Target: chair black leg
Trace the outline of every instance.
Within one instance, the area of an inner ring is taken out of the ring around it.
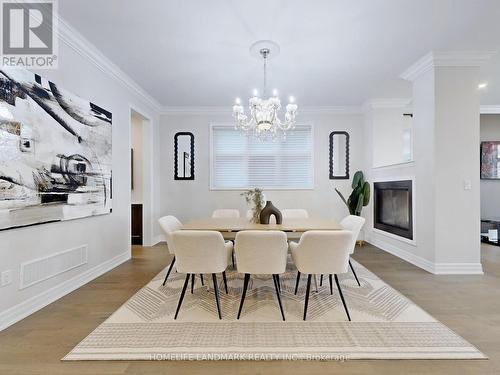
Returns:
[[[309,274],[307,279],[307,283],[305,300],[304,311],[303,320],[305,321],[306,319],[308,304],[310,292],[311,282],[311,274]]]
[[[203,287],[204,285],[204,281],[203,274],[200,274],[201,284]]]
[[[164,286],[167,280],[175,262],[175,256],[174,256],[171,262],[168,270],[166,276],[162,285]]]
[[[281,292],[280,292],[278,284],[279,284],[278,277],[278,275],[273,275],[273,279],[275,287],[277,297],[281,313],[283,321],[285,321],[285,317],[281,300],[280,295]]]
[[[279,276],[279,274],[276,274],[276,279],[279,293],[281,294],[281,284]]]
[[[237,319],[239,319],[241,314],[242,309],[244,302],[249,281],[250,277],[250,274],[245,274],[244,279],[243,291],[242,294],[239,309]]]
[[[219,297],[219,293],[218,289],[217,282],[216,274],[214,272],[212,275],[214,290],[215,294],[216,302],[218,313],[219,319],[222,319],[220,307]]]
[[[194,291],[195,275],[196,274],[191,274],[191,293],[192,295]]]
[[[333,295],[333,291],[332,280],[332,274],[329,274],[329,279],[330,287],[331,295]]]
[[[294,294],[296,295],[298,290],[300,279],[301,274],[299,270],[297,273],[297,275],[296,284]]]
[[[320,286],[322,286],[323,280],[323,274],[321,274],[320,279]]]
[[[234,252],[233,253],[232,251],[232,266],[234,270],[235,267]]]
[[[174,320],[177,319],[178,314],[183,301],[183,300],[186,290],[189,280],[189,274],[187,274],[185,280],[182,291],[180,297],[177,307],[176,312],[174,318]]]
[[[346,304],[344,298],[337,275],[336,274],[334,275],[336,284],[345,310],[349,321],[351,321],[350,315]]]
[[[354,276],[357,282],[358,286],[361,286],[356,273],[350,260],[349,259],[349,264],[353,274],[354,274]]]
[[[227,279],[225,271],[222,272],[222,273],[224,285],[225,286],[225,290],[226,294],[228,294]]]

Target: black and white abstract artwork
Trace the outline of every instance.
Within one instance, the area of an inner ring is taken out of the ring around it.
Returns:
[[[38,75],[22,69],[2,69],[0,73],[0,230],[43,223],[67,220],[110,213],[112,205],[112,114],[104,109],[65,90]]]

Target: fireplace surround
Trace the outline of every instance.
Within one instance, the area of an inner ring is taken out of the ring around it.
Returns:
[[[374,228],[411,240],[413,240],[413,233],[412,180],[402,180],[398,181],[374,182]]]

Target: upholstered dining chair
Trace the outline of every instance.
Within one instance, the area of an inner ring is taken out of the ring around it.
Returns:
[[[173,257],[162,285],[164,286],[173,268],[176,259],[174,250],[174,246],[172,240],[172,233],[176,231],[181,229],[182,223],[174,216],[169,215],[162,217],[158,220],[160,225],[160,226],[164,232],[167,245],[169,252]],[[201,273],[200,275],[201,282],[203,286],[204,284],[203,276]],[[192,289],[194,284],[194,276],[193,274],[192,283]]]
[[[173,233],[172,238],[175,250],[176,259],[176,268],[179,273],[185,273],[186,277],[177,307],[174,319],[177,318],[186,290],[190,276],[194,282],[193,276],[196,274],[212,274],[212,278],[217,308],[219,319],[222,319],[219,298],[218,284],[216,274],[222,273],[226,294],[228,293],[226,276],[225,271],[230,262],[233,246],[231,242],[225,241],[221,233],[216,231],[181,230]]]
[[[297,278],[295,292],[296,295],[298,287],[301,273],[308,274],[304,308],[303,320],[306,320],[307,311],[310,292],[312,275],[325,274],[329,274],[330,288],[331,295],[333,294],[332,279],[333,274],[343,305],[349,321],[351,320],[350,316],[337,275],[348,272],[348,264],[353,233],[346,230],[324,231],[313,231],[305,232],[298,243],[291,241],[290,246],[293,260],[299,272]]]
[[[212,218],[239,218],[240,214],[239,210],[235,209],[215,209],[212,214]]]
[[[309,218],[309,215],[307,210],[303,209],[282,209],[281,211],[283,219],[304,219]],[[288,235],[288,239],[291,240],[299,240],[301,236],[301,233],[297,233],[289,232]]]
[[[169,253],[174,256],[173,257],[162,285],[164,286],[171,272],[173,267],[176,260],[172,238],[172,234],[176,231],[181,229],[182,223],[174,216],[169,215],[161,217],[158,221],[160,226],[164,232],[167,245]]]
[[[280,296],[281,290],[279,275],[285,272],[287,260],[287,255],[288,247],[286,234],[281,231],[269,231],[248,230],[237,232],[235,242],[235,252],[237,263],[237,271],[244,274],[244,284],[237,319],[239,319],[242,311],[251,274],[270,274],[272,275],[277,298],[283,321],[285,321],[285,316]]]
[[[217,209],[213,211],[212,218],[239,218],[240,214],[239,210],[235,209]],[[235,267],[234,254],[233,256],[233,253],[231,257],[232,261],[232,265],[234,269]],[[234,241],[231,240],[233,243],[234,245]]]
[[[359,233],[365,222],[365,219],[362,217],[354,215],[349,215],[343,219],[340,223],[343,228],[352,232],[353,236],[352,241],[350,245],[350,255],[353,255],[356,245],[356,243]],[[357,282],[358,286],[362,286],[361,285],[358,278],[350,259],[349,260],[349,265]]]
[[[282,209],[281,211],[283,219],[284,218],[309,218],[309,215],[307,210],[303,209]]]

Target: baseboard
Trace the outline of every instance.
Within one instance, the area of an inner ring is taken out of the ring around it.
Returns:
[[[365,241],[383,250],[408,262],[433,274],[440,275],[482,275],[483,271],[481,263],[435,263],[400,248],[395,245],[386,242],[373,236],[369,236]]]
[[[130,259],[131,255],[130,251],[126,251],[86,271],[47,290],[0,313],[0,331],[21,320],[44,307],[64,296],[79,288],[85,284],[107,272]]]
[[[152,240],[152,244],[149,246],[153,246],[161,242],[165,241],[165,240],[164,236],[160,234],[161,235],[154,236]]]
[[[426,259],[416,255],[384,241],[376,238],[373,236],[369,236],[366,241],[367,242],[383,250],[404,260],[410,263],[431,273],[435,273],[434,270],[434,263]]]
[[[157,245],[157,244],[162,242],[166,240],[165,239],[164,236],[160,234],[160,235],[155,236],[151,238],[151,242],[147,243],[148,242],[144,242],[142,246],[149,247],[151,247]]]
[[[455,274],[460,275],[480,275],[484,274],[483,269],[481,263],[434,263],[434,274],[443,275],[451,275]]]

